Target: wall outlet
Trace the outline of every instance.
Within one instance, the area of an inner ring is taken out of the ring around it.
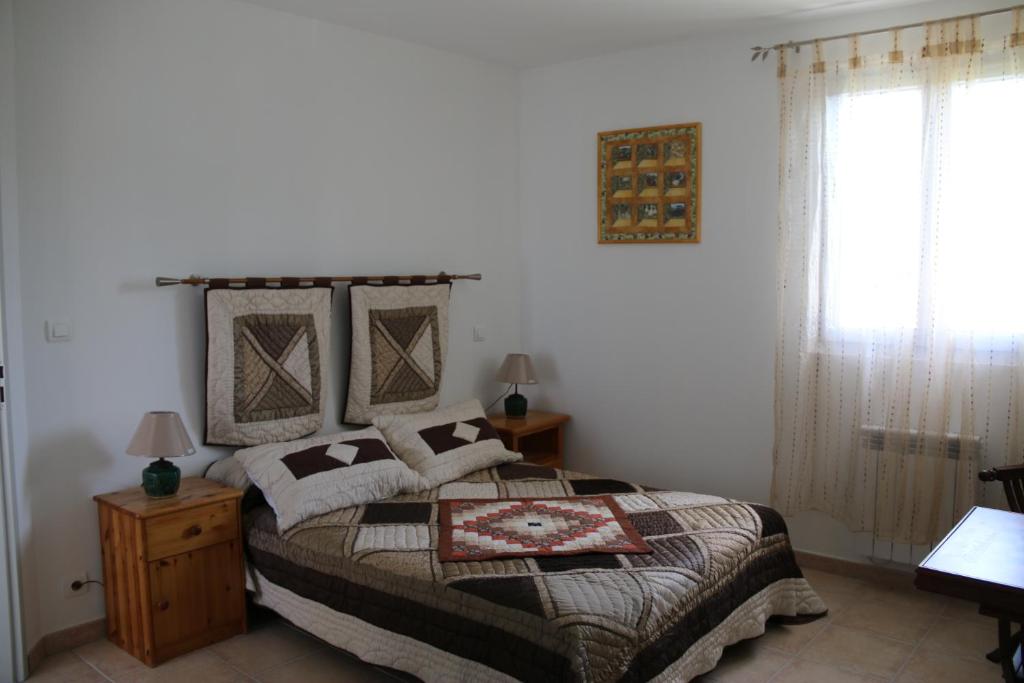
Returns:
[[[89,592],[92,584],[86,583],[89,579],[87,571],[79,574],[68,576],[62,580],[63,594],[65,598],[75,597],[83,595]],[[74,585],[81,584],[76,591]]]
[[[473,342],[481,342],[486,341],[487,336],[487,332],[485,326],[481,325],[475,325],[473,328]]]

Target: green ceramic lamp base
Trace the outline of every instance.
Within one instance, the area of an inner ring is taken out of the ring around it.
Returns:
[[[161,458],[144,469],[142,475],[142,485],[147,495],[153,498],[160,498],[172,496],[178,491],[181,477],[181,473],[179,468],[163,458]]]
[[[526,397],[518,393],[514,393],[507,397],[504,402],[506,418],[515,418],[520,419],[526,417],[528,407],[528,403]]]

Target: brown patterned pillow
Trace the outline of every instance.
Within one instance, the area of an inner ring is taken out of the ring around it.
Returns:
[[[496,432],[487,419],[479,401],[474,399],[441,410],[403,415],[387,415],[374,418],[374,425],[379,428],[396,454],[426,481],[426,489],[457,479],[473,471],[523,459],[520,454],[507,450]]]
[[[262,490],[266,499],[277,515],[278,528],[281,533],[308,518],[342,508],[382,500],[406,491],[419,490],[422,486],[421,478],[396,457],[377,429],[370,427],[362,430],[320,436],[284,443],[267,444],[237,451],[235,456],[254,484]]]

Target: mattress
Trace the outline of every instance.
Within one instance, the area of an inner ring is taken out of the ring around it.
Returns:
[[[727,645],[762,634],[769,618],[798,621],[824,616],[827,607],[804,579],[796,563],[783,518],[771,508],[708,495],[662,490],[550,468],[512,463],[480,471],[428,491],[336,511],[308,520],[280,535],[272,509],[263,504],[246,513],[244,522],[250,585],[256,603],[269,607],[302,629],[369,662],[405,671],[425,681],[479,680],[602,681],[688,680],[713,668]],[[460,498],[491,499],[611,495],[652,550],[649,554],[595,554],[499,559],[471,562],[441,562],[438,557],[438,500]]]

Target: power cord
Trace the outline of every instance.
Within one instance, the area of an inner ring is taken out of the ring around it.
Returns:
[[[510,382],[507,389],[492,402],[487,406],[484,412],[488,413],[493,406],[510,392],[513,386]]]
[[[76,580],[71,583],[71,589],[76,592],[80,590],[89,584],[93,584],[104,585],[102,581],[96,580],[92,580],[82,581]]]

